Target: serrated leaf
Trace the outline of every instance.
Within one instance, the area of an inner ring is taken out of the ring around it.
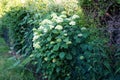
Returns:
[[[62,51],[59,55],[60,59],[63,59],[65,57],[65,53],[63,52]]]

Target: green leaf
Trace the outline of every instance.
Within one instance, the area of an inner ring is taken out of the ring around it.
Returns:
[[[54,46],[53,49],[55,51],[57,51],[59,48],[59,44],[58,44]]]
[[[20,60],[19,60],[13,65],[13,69],[14,68],[20,64]]]
[[[17,51],[16,54],[20,54],[21,50],[21,49]]]
[[[56,67],[56,72],[59,73],[61,69],[58,67],[57,69]]]
[[[77,52],[75,48],[73,47],[71,52],[72,52],[73,55],[76,55]]]
[[[103,63],[106,68],[111,72],[111,68],[109,62],[104,61],[106,62]]]
[[[31,58],[29,57],[27,58],[20,63],[23,65],[25,65],[31,61]]]
[[[66,38],[62,41],[67,42],[69,41],[69,37]]]
[[[90,35],[88,33],[84,33],[83,36],[85,38],[86,38]]]
[[[53,30],[51,31],[55,34],[56,34],[60,33],[56,30]]]
[[[61,48],[63,48],[67,49],[68,47],[68,45],[67,44],[63,44],[62,43]]]
[[[51,41],[51,37],[49,37],[48,36],[47,41]]]
[[[65,53],[63,52],[62,51],[59,55],[59,56],[62,60],[65,56]]]
[[[72,55],[70,54],[69,54],[65,57],[67,58],[65,59],[72,60]]]
[[[116,73],[120,72],[120,67],[116,70],[115,74],[118,74]]]

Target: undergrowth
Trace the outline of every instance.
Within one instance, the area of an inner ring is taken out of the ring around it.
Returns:
[[[25,71],[22,70],[24,69],[17,67],[13,69],[14,68],[9,68],[14,64],[15,60],[9,58],[11,57],[10,54],[8,54],[9,49],[7,45],[5,43],[3,38],[0,38],[0,80],[35,80],[32,73]]]

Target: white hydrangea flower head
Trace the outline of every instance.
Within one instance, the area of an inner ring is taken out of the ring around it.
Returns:
[[[52,13],[51,16],[52,18],[56,18],[57,16],[57,14],[56,13]]]
[[[73,26],[76,25],[76,22],[74,21],[72,21],[68,24]]]
[[[39,35],[35,35],[34,33],[33,41],[36,41],[40,36]]]
[[[73,19],[70,18],[66,18],[67,21],[71,21]]]
[[[43,30],[44,28],[45,27],[41,26],[37,29],[39,30]]]
[[[78,33],[78,37],[82,37],[84,35],[80,33],[79,35]]]
[[[63,22],[63,18],[59,17],[57,17],[56,22],[58,23],[62,23]]]
[[[86,30],[86,27],[82,27],[81,30]]]
[[[55,29],[60,30],[64,29],[63,28],[61,25],[57,25],[55,28]]]
[[[55,27],[53,25],[49,25],[50,29],[53,29]]]
[[[64,36],[67,36],[67,33],[65,33]]]
[[[53,24],[53,22],[48,19],[44,19],[41,23],[42,25],[49,24]]]
[[[36,32],[34,32],[34,36],[38,35],[38,33]]]
[[[41,48],[39,44],[41,43],[39,42],[37,42],[33,44],[33,47],[36,48]]]
[[[56,59],[53,59],[52,62],[55,63],[56,61]]]
[[[74,14],[72,17],[73,21],[75,19],[77,19],[80,17],[78,15]]]
[[[34,28],[33,27],[33,31],[36,31],[38,29]]]
[[[48,58],[46,57],[43,59],[46,61],[48,61]]]
[[[43,31],[45,33],[49,32],[48,31],[48,29],[44,28]]]

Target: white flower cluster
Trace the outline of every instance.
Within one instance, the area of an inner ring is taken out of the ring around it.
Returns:
[[[86,27],[82,27],[81,30],[86,30]]]
[[[73,21],[79,18],[79,16],[75,14],[69,19],[68,20],[70,21],[69,25],[73,26],[77,24],[75,23],[77,22]]]
[[[67,15],[63,15],[57,16],[56,12],[55,14],[54,12],[52,15],[51,13],[52,21],[54,21],[58,23],[62,23],[63,22],[63,18],[67,17],[65,16]]]
[[[37,39],[45,33],[46,33],[51,30],[54,29],[59,30],[63,30],[64,32],[63,28],[65,27],[61,24],[63,23],[63,25],[65,20],[66,23],[64,24],[67,24],[71,26],[75,26],[76,25],[76,21],[74,21],[80,17],[77,15],[76,14],[70,17],[67,17],[66,11],[61,12],[61,14],[59,17],[56,13],[52,13],[51,15],[51,19],[44,19],[44,20],[40,22],[40,27],[38,29],[40,32],[38,35],[37,32],[34,32],[34,34],[33,41],[37,40]],[[82,28],[81,29],[81,30],[85,30],[87,28],[84,27]],[[67,36],[67,32],[65,32],[64,36]],[[78,34],[79,37],[83,35],[82,34]],[[34,45],[37,46],[37,45],[38,44]]]
[[[57,16],[57,14],[56,13],[52,13],[51,16],[52,18],[56,18]]]
[[[78,37],[82,37],[84,35],[80,33],[79,35],[78,33]]]
[[[56,20],[57,23],[62,23],[63,22],[63,18],[61,17],[57,17]]]
[[[34,41],[38,39],[40,37],[38,35],[34,35],[33,40]]]
[[[40,46],[40,42],[35,42],[33,45],[34,48],[42,48]]]
[[[72,25],[76,25],[76,23],[77,22],[73,21],[79,18],[79,16],[75,14],[69,18],[67,18],[66,11],[61,12],[61,15],[59,16],[55,13],[51,14],[52,20],[53,21],[58,22],[56,23],[60,23],[64,22],[64,19],[68,21],[69,21],[69,25],[74,26]]]
[[[64,29],[63,28],[61,25],[57,25],[55,28],[55,29],[60,30]]]
[[[39,24],[43,25],[48,24],[53,24],[53,22],[51,20],[45,19]]]
[[[48,30],[45,26],[41,26],[37,29],[44,32],[45,34]]]
[[[53,29],[55,27],[53,25],[49,25],[50,29]]]
[[[76,15],[74,15],[71,17],[74,21],[74,19],[78,19],[79,17],[79,16],[75,14]]]
[[[40,24],[41,26],[37,29],[39,30],[45,33],[46,33],[50,30],[54,28],[53,22],[54,23],[53,21],[48,19],[44,19]],[[53,17],[54,17],[57,16],[55,13],[50,16]],[[56,18],[57,18],[58,17],[56,17]]]
[[[73,25],[71,26],[76,25],[76,22],[75,21],[71,21],[69,24],[69,25]]]
[[[33,29],[34,33],[33,36],[34,34],[33,41],[35,41],[41,36],[36,32],[35,31],[36,29],[35,28]]]

